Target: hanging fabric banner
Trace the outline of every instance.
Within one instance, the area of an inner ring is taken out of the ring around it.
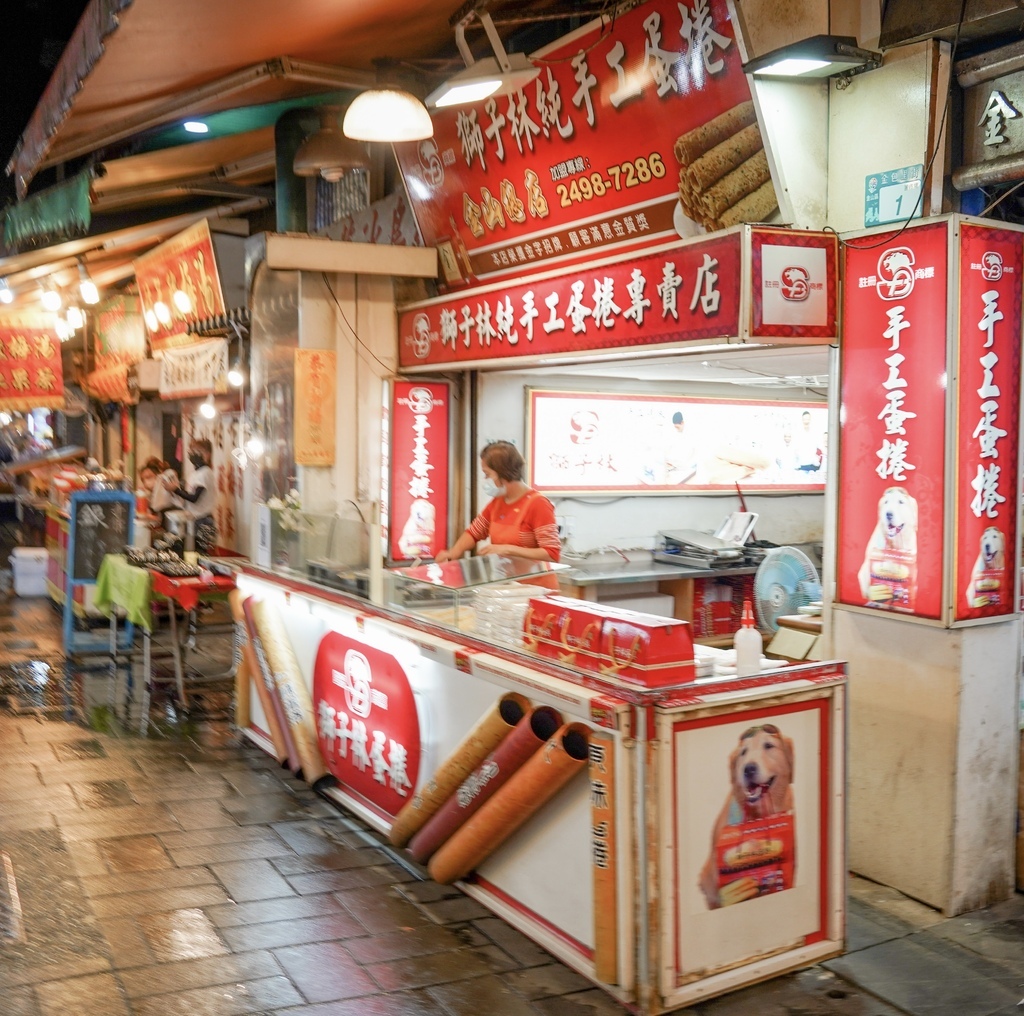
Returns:
[[[6,315],[0,318],[0,410],[22,412],[37,408],[60,409],[64,407],[64,391],[60,342],[52,325],[50,315]]]
[[[294,444],[295,462],[300,465],[325,466],[334,464],[335,454],[336,354],[332,351],[316,349],[295,349],[295,393]]]
[[[94,353],[95,370],[100,371],[118,365],[131,365],[146,359],[146,338],[139,297],[133,293],[124,293],[108,298],[99,306],[96,322]]]
[[[226,391],[226,375],[228,368],[228,343],[224,340],[212,340],[182,349],[165,350],[161,363],[160,395],[162,399],[188,398]]]

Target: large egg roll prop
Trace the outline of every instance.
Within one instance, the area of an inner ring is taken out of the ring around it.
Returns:
[[[265,717],[273,750],[273,754],[278,763],[284,764],[288,757],[287,749],[275,708],[269,691],[266,687],[261,673],[253,644],[250,638],[243,605],[244,595],[236,589],[230,592],[228,597],[235,622],[240,625],[244,636],[242,647],[243,665],[239,667],[239,673],[245,670],[248,680],[255,686],[258,699]]]
[[[265,709],[269,722],[276,726],[284,749],[284,760],[292,772],[298,772],[301,764],[284,712],[283,707],[257,627],[254,609],[258,602],[252,596],[243,602],[243,608],[249,640],[255,659],[255,668],[254,673],[259,675],[259,679],[256,683],[261,695],[261,702],[266,704]],[[273,721],[268,718],[273,714]],[[262,698],[265,691],[266,699]]]
[[[389,840],[395,847],[404,847],[414,835],[456,790],[459,786],[516,725],[530,708],[529,700],[517,693],[507,693],[499,699],[448,757],[434,774],[401,810],[396,817],[389,834]]]
[[[298,755],[303,777],[312,787],[329,774],[319,749],[312,700],[281,615],[279,611],[266,602],[255,604],[254,613],[264,649]]]
[[[247,640],[247,634],[244,627],[244,615],[241,604],[241,593],[236,589],[231,591],[228,597],[234,625],[233,637],[235,642],[234,662],[235,666],[234,721],[236,728],[243,729],[249,727],[251,720],[251,700],[250,682],[252,677],[244,650],[244,646]]]
[[[534,814],[587,765],[589,754],[589,728],[583,723],[571,723],[564,726],[512,776],[506,784],[435,853],[428,867],[431,877],[440,884],[449,884],[461,879],[478,867]]]
[[[535,708],[525,715],[515,727],[468,777],[410,841],[409,850],[418,863],[425,864],[441,845],[491,798],[533,754],[539,750],[562,725],[562,716],[555,710],[547,706]]]

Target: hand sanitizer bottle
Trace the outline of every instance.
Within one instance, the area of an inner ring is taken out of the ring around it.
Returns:
[[[758,674],[761,670],[762,638],[761,634],[755,626],[752,607],[750,600],[744,600],[741,628],[734,634],[734,646],[736,657],[736,670],[738,678]]]

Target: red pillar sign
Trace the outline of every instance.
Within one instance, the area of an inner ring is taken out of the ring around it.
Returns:
[[[908,229],[886,243],[884,234],[852,240],[845,247],[845,297],[843,320],[837,602],[936,619],[942,612],[946,426],[948,225],[945,221]]]
[[[1022,233],[965,222],[960,231],[959,323],[957,409],[956,518],[953,599],[955,620],[963,620],[1014,613],[1014,569],[1017,540],[1017,477],[1021,356]]]

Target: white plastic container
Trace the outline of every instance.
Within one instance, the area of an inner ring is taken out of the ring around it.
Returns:
[[[39,597],[47,595],[46,583],[48,554],[45,548],[15,548],[9,559],[12,568],[15,594],[20,597]]]
[[[760,673],[763,642],[761,634],[755,626],[751,604],[748,600],[744,602],[741,628],[734,634],[734,647],[736,658],[736,672],[738,677],[752,676]]]

